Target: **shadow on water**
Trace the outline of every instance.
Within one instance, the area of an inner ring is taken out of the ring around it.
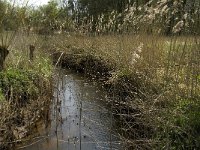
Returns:
[[[57,85],[55,89],[54,100],[51,110],[51,121],[50,121],[47,129],[45,129],[42,124],[38,129],[37,137],[33,140],[25,145],[18,147],[18,149],[29,150],[91,150],[104,150],[109,149],[116,150],[121,149],[120,140],[117,133],[117,128],[113,117],[111,112],[108,107],[106,107],[105,99],[107,99],[106,93],[102,87],[95,81],[90,81],[74,73],[64,70],[66,71],[61,71]]]

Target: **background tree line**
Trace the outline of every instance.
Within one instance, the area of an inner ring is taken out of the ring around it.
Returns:
[[[47,4],[36,8],[25,6],[18,6],[12,7],[12,4],[4,0],[0,0],[0,18],[1,28],[8,30],[13,30],[20,26],[33,27],[38,30],[45,32],[49,32],[57,30],[68,31],[80,31],[84,33],[111,33],[116,32],[123,33],[121,32],[134,33],[145,32],[149,34],[163,34],[167,35],[176,34],[186,34],[199,35],[200,31],[199,27],[200,17],[200,0],[127,0],[64,0],[60,1],[52,0]]]

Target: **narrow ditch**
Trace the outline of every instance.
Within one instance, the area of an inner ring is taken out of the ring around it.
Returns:
[[[58,149],[61,150],[70,149],[79,150],[112,149],[121,149],[122,147],[119,135],[117,133],[118,128],[113,114],[105,102],[113,98],[108,96],[108,94],[102,86],[98,82],[81,77],[80,74],[74,73],[70,71],[66,70],[59,71],[59,74],[56,82],[57,84],[54,93],[54,98],[51,110],[51,120],[49,123],[48,128],[41,124],[38,129],[34,136],[34,140],[28,142],[18,146],[16,149],[31,150],[54,150]]]

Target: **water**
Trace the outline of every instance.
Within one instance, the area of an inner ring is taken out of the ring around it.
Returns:
[[[30,150],[105,150],[109,149],[116,150],[121,149],[120,141],[116,130],[117,128],[116,124],[111,112],[110,113],[110,108],[106,107],[105,100],[108,97],[107,94],[101,86],[96,82],[87,80],[79,75],[73,73],[69,71],[63,71],[59,77],[58,83],[55,89],[54,100],[53,104],[51,111],[51,120],[49,123],[48,128],[45,128],[43,124],[39,125],[38,131],[35,134],[35,138],[24,145],[19,146],[17,149]]]

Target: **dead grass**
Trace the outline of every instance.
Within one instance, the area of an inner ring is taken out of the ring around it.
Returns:
[[[11,65],[17,67],[28,68],[30,67],[43,75],[48,74],[48,62],[43,56],[48,56],[48,53],[63,52],[68,54],[77,56],[73,61],[78,64],[86,58],[92,60],[89,64],[87,59],[85,64],[93,67],[87,67],[88,71],[92,73],[96,68],[96,64],[103,62],[104,66],[111,66],[109,77],[105,84],[111,84],[112,91],[115,91],[116,96],[120,96],[117,102],[111,104],[117,106],[115,110],[115,114],[119,114],[121,122],[122,138],[127,147],[134,149],[154,149],[178,148],[182,147],[187,148],[196,148],[195,140],[198,139],[197,133],[199,125],[196,121],[199,116],[196,110],[199,106],[199,95],[200,89],[199,84],[200,66],[199,62],[200,58],[199,44],[200,45],[199,37],[172,37],[152,36],[142,35],[138,36],[134,35],[117,35],[91,36],[71,35],[39,36],[34,34],[29,37],[21,35],[12,46],[14,50],[7,60],[7,65]],[[31,65],[27,63],[28,49],[29,44],[36,44],[36,61]],[[174,138],[178,138],[178,142],[174,142]],[[189,146],[184,142],[189,140]],[[45,70],[41,68],[46,64]],[[194,109],[190,109],[191,105]],[[42,50],[42,57],[40,57]]]
[[[84,56],[91,55],[108,64],[108,66],[113,66],[112,75],[109,80],[109,82],[113,82],[115,88],[119,91],[118,93],[122,95],[125,93],[134,93],[124,99],[120,99],[126,104],[128,110],[131,108],[139,113],[134,114],[130,111],[125,112],[130,118],[122,117],[123,130],[129,133],[127,139],[123,141],[128,143],[131,148],[143,149],[145,148],[150,149],[153,147],[157,149],[188,147],[195,148],[198,144],[192,144],[197,139],[192,138],[196,133],[198,128],[192,129],[192,124],[186,123],[194,117],[185,115],[188,114],[196,114],[193,116],[198,117],[197,113],[189,108],[191,103],[198,103],[200,88],[199,84],[200,64],[199,65],[200,55],[199,46],[200,44],[199,37],[172,37],[152,36],[142,35],[138,36],[134,35],[120,35],[98,36],[90,36],[66,35],[59,35],[61,36],[50,37],[48,42],[54,50],[52,51],[62,51],[71,54],[80,54]],[[124,108],[124,104],[122,108],[118,107],[118,111],[119,115]],[[174,142],[174,137],[178,137],[178,142]],[[183,119],[184,121],[180,123],[178,119]],[[184,142],[188,140],[189,142],[189,146]],[[197,126],[197,123],[192,122]],[[189,119],[184,120],[185,117]],[[182,135],[184,138],[180,138]],[[118,106],[122,103],[120,102]]]

